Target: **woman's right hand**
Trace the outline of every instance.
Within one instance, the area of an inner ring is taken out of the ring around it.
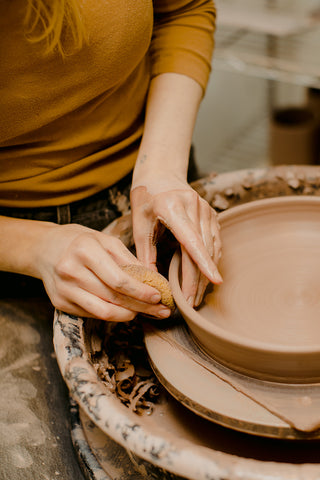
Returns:
[[[137,259],[124,245],[121,241],[113,237],[77,224],[55,225],[47,230],[47,234],[42,237],[38,245],[36,254],[38,275],[42,280],[51,301],[56,308],[74,315],[98,318],[110,321],[130,321],[140,312],[161,318],[167,318],[170,314],[170,310],[159,303],[160,295],[156,289],[137,281],[119,267],[126,264],[142,264]]]

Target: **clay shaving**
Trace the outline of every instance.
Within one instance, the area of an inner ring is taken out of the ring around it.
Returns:
[[[297,195],[320,195],[320,179],[319,170],[307,170],[300,166],[282,166],[268,170],[263,170],[260,175],[258,171],[246,172],[244,177],[240,171],[237,179],[236,172],[231,182],[223,188],[215,188],[216,179],[220,177],[213,173],[207,177],[192,184],[193,188],[214,207],[218,213],[232,207],[255,200],[278,196]],[[220,186],[218,180],[216,184]]]
[[[93,331],[90,339],[91,345],[91,359],[99,377],[109,390],[117,396],[124,405],[139,415],[151,415],[154,403],[158,401],[160,396],[161,388],[150,367],[146,357],[143,336],[143,330],[138,318],[135,322],[125,323],[112,323],[104,322],[100,326],[104,332]]]

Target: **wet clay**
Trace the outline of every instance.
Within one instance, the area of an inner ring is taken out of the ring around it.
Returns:
[[[320,325],[319,320],[320,296],[320,199],[316,198],[288,197],[252,203],[220,215],[221,232],[224,249],[220,267],[223,272],[224,284],[216,287],[212,293],[207,294],[199,313],[213,323],[230,332],[249,340],[256,340],[266,345],[295,348],[312,347],[318,349],[320,345]]]
[[[318,381],[320,377],[320,328],[319,319],[320,295],[320,199],[308,197],[288,197],[263,200],[236,207],[220,215],[223,255],[219,267],[225,283],[210,290],[197,312],[189,307],[180,294],[177,278],[178,272],[176,267],[171,271],[170,280],[178,306],[194,335],[209,353],[240,371],[272,379],[279,377],[284,380],[305,382]]]

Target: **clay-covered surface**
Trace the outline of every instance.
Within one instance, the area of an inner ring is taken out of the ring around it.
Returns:
[[[16,289],[7,292],[7,296],[0,299],[0,391],[0,480],[83,479],[70,438],[68,393],[57,366],[52,343],[52,329],[53,309],[48,299],[34,288],[28,297],[23,298],[26,288],[21,291],[17,282]]]

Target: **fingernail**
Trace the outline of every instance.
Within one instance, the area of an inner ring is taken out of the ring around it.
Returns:
[[[202,301],[203,295],[203,293],[199,294],[197,294],[194,304],[195,307],[198,307]]]
[[[194,296],[189,296],[187,299],[187,303],[192,307],[194,306]]]
[[[171,310],[167,308],[163,308],[158,311],[158,316],[162,318],[166,318],[170,316],[171,312]]]
[[[151,300],[152,303],[159,303],[161,299],[161,297],[160,293],[155,293],[157,294],[152,295]]]
[[[217,271],[215,271],[213,276],[214,282],[215,283],[219,284],[224,282],[223,281],[223,280],[219,272]]]

